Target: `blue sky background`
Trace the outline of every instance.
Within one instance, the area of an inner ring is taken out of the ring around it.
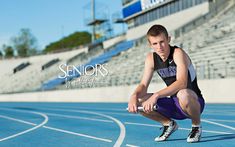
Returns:
[[[76,31],[81,31],[90,30],[90,28],[85,25],[84,20],[85,18],[90,17],[90,4],[91,0],[0,0],[0,49],[3,44],[10,44],[10,38],[17,35],[21,28],[29,28],[34,36],[37,38],[38,44],[39,49],[42,49],[51,42],[61,39],[63,35],[66,36]],[[96,10],[103,13],[99,15],[110,14],[105,17],[111,18],[112,13],[121,12],[122,7],[121,0],[95,0],[97,5]],[[114,32],[119,34],[122,30],[122,24],[114,24]]]

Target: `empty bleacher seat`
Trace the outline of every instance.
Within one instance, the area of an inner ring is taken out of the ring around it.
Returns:
[[[60,61],[59,58],[55,58],[57,59],[54,59],[50,61],[43,65],[42,65],[41,69],[43,70],[50,67],[51,66],[56,63]]]
[[[97,64],[103,64],[109,61],[111,58],[115,56],[121,52],[126,50],[132,47],[133,47],[133,41],[127,41],[120,43],[115,46],[113,50],[110,50],[104,53],[97,57],[93,58],[85,64],[83,65],[85,66],[89,65],[90,66],[95,66]],[[56,89],[54,88],[64,83],[65,80],[69,80],[70,81],[75,78],[79,77],[80,76],[76,71],[76,74],[66,78],[60,79],[62,78],[56,78],[46,82],[42,84],[41,88],[39,89],[43,90],[47,90]]]
[[[15,74],[16,72],[20,71],[30,65],[30,63],[29,62],[26,62],[22,63],[13,69],[13,73]]]

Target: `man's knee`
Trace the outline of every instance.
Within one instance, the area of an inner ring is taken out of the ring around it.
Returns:
[[[179,98],[179,102],[182,108],[187,109],[190,104],[191,103],[198,99],[196,94],[192,91],[188,89],[184,89],[180,90],[177,94],[178,100]]]
[[[142,116],[146,117],[150,117],[152,116],[148,113],[143,112],[139,112]]]
[[[140,114],[147,117],[148,116],[152,116],[156,115],[156,112],[153,111],[148,113],[144,112],[140,111],[142,112],[139,112]]]

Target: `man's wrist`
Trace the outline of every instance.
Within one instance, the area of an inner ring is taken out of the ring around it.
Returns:
[[[137,94],[135,93],[131,95],[132,100],[133,98],[137,99]]]
[[[134,93],[130,96],[134,97],[133,96],[137,97],[137,95],[138,94]]]
[[[153,94],[154,98],[157,99],[160,97],[159,93],[157,92]]]

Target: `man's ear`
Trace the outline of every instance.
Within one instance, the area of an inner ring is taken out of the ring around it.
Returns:
[[[171,36],[168,36],[168,42],[169,44],[171,40]]]
[[[148,44],[148,45],[151,49],[151,44],[148,38],[148,42],[147,40]]]

